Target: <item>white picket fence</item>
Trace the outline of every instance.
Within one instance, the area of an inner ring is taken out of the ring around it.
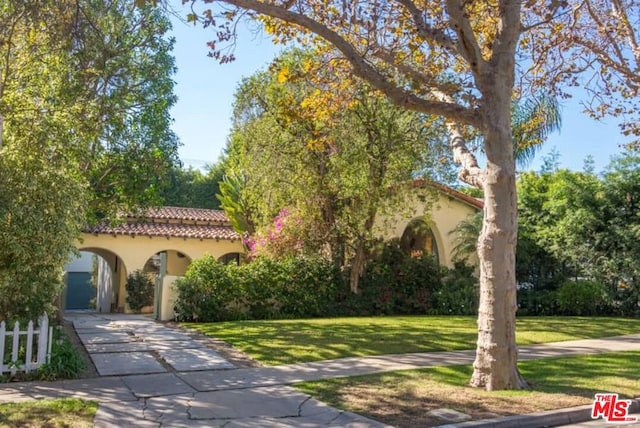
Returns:
[[[34,329],[34,322],[29,320],[26,331],[20,330],[20,323],[16,321],[12,330],[8,330],[5,321],[0,322],[0,374],[7,373],[16,374],[18,371],[23,372],[29,372],[36,369],[48,361],[51,353],[51,346],[53,329],[49,325],[49,320],[46,314],[38,319],[37,328]],[[26,337],[22,342],[24,348],[24,353],[19,351],[21,351],[21,336]],[[35,347],[37,351],[34,356],[34,342],[36,342]],[[6,359],[5,355],[11,357]],[[22,353],[23,358],[19,358]]]

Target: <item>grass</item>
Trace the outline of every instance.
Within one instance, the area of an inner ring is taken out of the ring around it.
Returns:
[[[15,403],[10,403],[0,404],[0,428],[17,427],[32,428],[78,428],[93,427],[93,420],[98,407],[98,402],[78,399],[57,399],[53,400],[34,400]]]
[[[640,373],[637,369],[637,363],[640,359],[640,351],[634,351],[569,358],[558,358],[522,362],[518,365],[523,375],[531,384],[531,390],[488,392],[466,386],[472,372],[471,365],[443,367],[388,373],[297,384],[297,388],[324,402],[345,410],[356,412],[397,427],[432,426],[447,423],[441,419],[428,415],[429,410],[448,408],[468,414],[477,419],[535,412],[592,403],[595,392],[615,392],[627,398],[640,397]]]
[[[391,317],[365,317],[262,321],[246,321],[215,323],[185,324],[207,335],[226,341],[265,365],[278,365],[355,356],[364,356],[403,353],[474,349],[477,337],[476,319],[472,317],[454,316],[395,316]],[[517,319],[517,341],[519,345],[633,334],[640,332],[640,319],[569,317],[531,317]]]

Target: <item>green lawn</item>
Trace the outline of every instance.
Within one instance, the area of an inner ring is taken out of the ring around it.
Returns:
[[[227,341],[263,364],[270,365],[288,364],[346,357],[403,353],[474,349],[477,336],[475,317],[449,316],[395,316],[391,317],[366,317],[234,322],[184,324],[207,335]],[[640,333],[640,319],[569,317],[531,317],[518,319],[517,341],[519,345]]]
[[[532,389],[524,391],[487,392],[466,386],[473,370],[470,365],[443,367],[378,374],[298,384],[297,388],[324,402],[345,410],[356,412],[398,427],[432,426],[446,423],[427,414],[431,409],[450,408],[470,415],[477,419],[536,412],[591,403],[596,392],[615,392],[627,398],[640,397],[640,373],[636,365],[640,358],[640,351],[634,351],[569,358],[561,358],[527,361],[519,363],[521,373],[531,383]]]
[[[0,404],[0,428],[27,427],[63,428],[86,428],[93,427],[93,419],[98,407],[98,402],[78,399],[57,399],[55,400],[32,400],[16,403],[10,403]]]

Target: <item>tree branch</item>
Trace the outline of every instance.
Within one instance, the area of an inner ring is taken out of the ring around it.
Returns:
[[[482,190],[483,188],[484,177],[482,168],[479,167],[476,157],[468,148],[466,144],[466,140],[461,132],[459,124],[448,120],[447,125],[449,136],[449,144],[453,154],[453,159],[456,164],[460,165],[460,169],[458,173],[458,178],[462,181],[470,185],[478,188]],[[447,93],[437,92],[433,94],[439,98],[446,100],[451,99]]]
[[[629,21],[629,20],[625,6],[621,4],[620,0],[612,0],[613,10],[613,15],[617,17],[619,22],[623,24],[626,31],[629,44],[637,66],[640,66],[640,47],[637,40],[635,33],[638,29],[633,26]]]
[[[478,42],[465,12],[463,4],[460,0],[447,0],[447,11],[451,20],[450,26],[455,30],[458,36],[457,49],[458,53],[465,59],[475,76],[483,74],[486,68],[486,64],[483,58]]]
[[[476,127],[481,127],[481,120],[477,113],[456,103],[427,100],[419,97],[409,91],[402,89],[391,82],[362,57],[351,44],[337,33],[326,26],[311,18],[276,5],[263,3],[257,0],[218,0],[238,7],[253,10],[258,13],[295,24],[316,34],[330,43],[338,49],[350,63],[355,74],[367,81],[383,93],[396,105],[412,110],[424,113],[441,115],[451,120]]]
[[[441,30],[431,27],[424,19],[421,11],[412,0],[398,0],[398,2],[404,6],[410,13],[415,24],[419,34],[427,40],[431,40],[453,53],[457,51],[456,43],[445,33]]]

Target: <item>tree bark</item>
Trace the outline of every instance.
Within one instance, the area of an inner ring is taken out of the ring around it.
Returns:
[[[486,104],[493,106],[484,110],[485,148],[487,163],[482,182],[485,196],[483,226],[478,242],[478,253],[480,264],[480,297],[478,319],[478,338],[474,370],[470,384],[490,390],[527,388],[527,384],[520,375],[517,368],[517,348],[515,339],[517,302],[516,298],[515,253],[517,237],[517,206],[515,164],[512,145],[510,103],[512,90],[508,71],[496,71],[484,79]]]
[[[365,260],[365,251],[364,238],[359,238],[355,251],[354,257],[351,264],[350,277],[350,291],[356,295],[359,291],[359,280],[364,268]]]

